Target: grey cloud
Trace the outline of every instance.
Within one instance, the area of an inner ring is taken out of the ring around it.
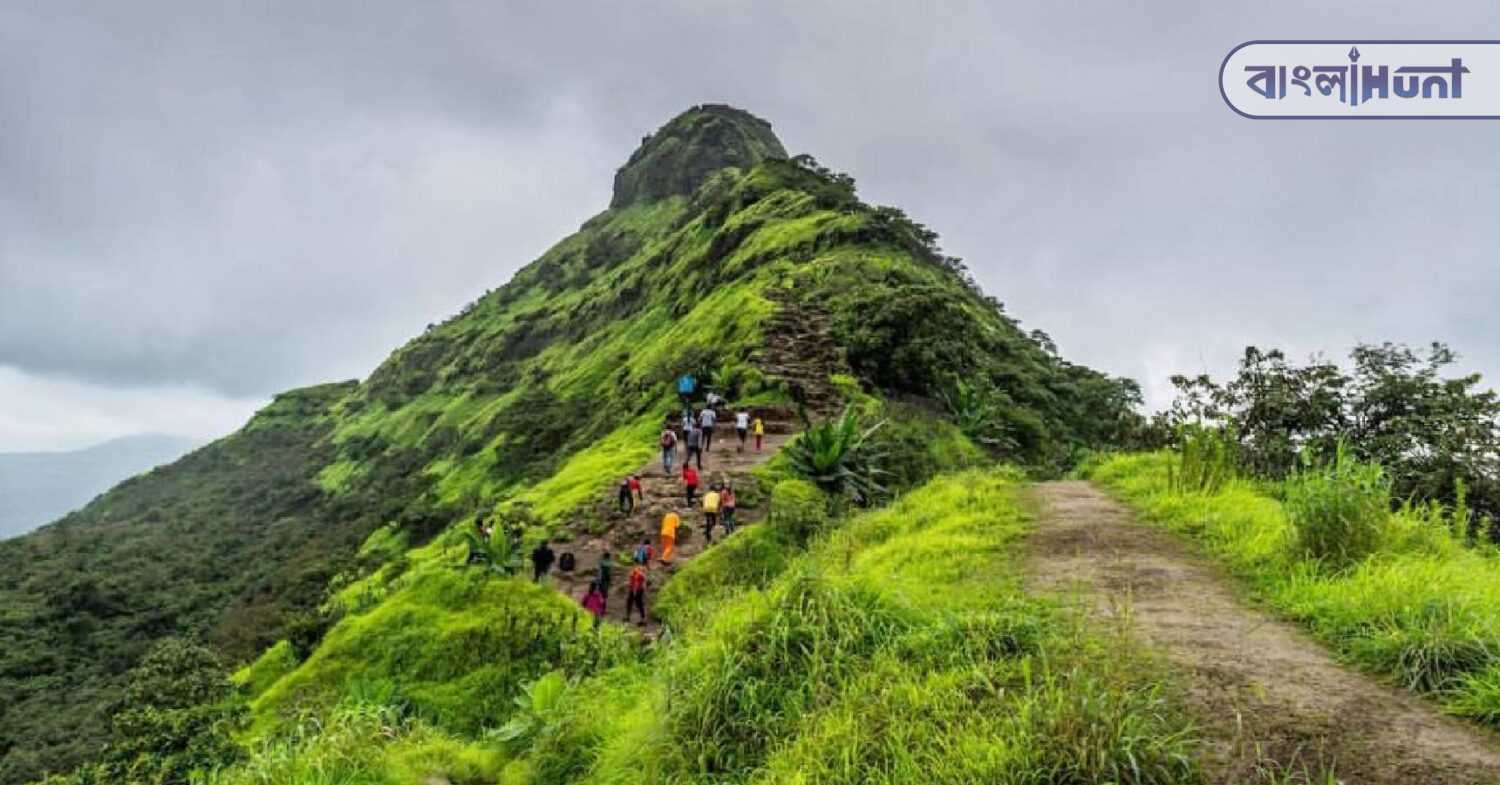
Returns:
[[[1451,340],[1477,369],[1500,372],[1500,318],[1488,300],[1500,288],[1486,233],[1498,201],[1493,126],[1482,123],[1255,123],[1222,106],[1214,82],[1219,59],[1238,41],[1261,36],[1463,37],[1495,20],[1489,3],[1431,3],[1420,17],[1448,28],[1415,27],[1408,3],[1160,3],[900,4],[150,3],[45,3],[0,14],[0,366],[116,387],[189,384],[248,399],[291,385],[366,374],[392,347],[496,284],[607,203],[610,176],[641,136],[687,105],[720,99],[770,118],[786,145],[856,175],[867,198],[900,205],[935,229],[1016,316],[1051,333],[1072,358],[1158,385],[1179,361],[1222,372],[1249,342],[1340,354],[1355,340]]]

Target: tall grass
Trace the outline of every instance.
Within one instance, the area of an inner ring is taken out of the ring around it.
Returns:
[[[1235,479],[1213,494],[1183,493],[1170,481],[1170,455],[1159,453],[1118,456],[1096,467],[1091,477],[1165,527],[1189,534],[1250,582],[1256,593],[1282,614],[1304,625],[1343,657],[1375,675],[1439,699],[1449,712],[1500,728],[1500,557],[1491,549],[1467,547],[1453,532],[1463,513],[1427,505],[1407,505],[1390,514],[1389,484],[1375,469],[1336,455],[1330,465],[1306,468],[1280,489],[1286,501],[1274,498],[1275,487]],[[1339,562],[1339,569],[1328,569],[1330,556]]]
[[[1180,428],[1177,435],[1178,445],[1173,462],[1168,465],[1169,483],[1176,491],[1187,493],[1215,493],[1238,475],[1238,443],[1232,427],[1214,428],[1198,425],[1189,425]]]
[[[1296,546],[1304,557],[1341,567],[1371,554],[1379,547],[1390,517],[1392,494],[1392,483],[1380,465],[1357,461],[1341,442],[1331,459],[1323,463],[1307,457],[1300,469],[1285,481],[1284,503],[1294,534]]]

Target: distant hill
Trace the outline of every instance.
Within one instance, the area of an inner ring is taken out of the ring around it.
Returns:
[[[79,508],[124,479],[177,459],[198,445],[194,440],[160,434],[142,434],[112,440],[80,450],[52,452],[0,452],[0,539],[24,534]]]

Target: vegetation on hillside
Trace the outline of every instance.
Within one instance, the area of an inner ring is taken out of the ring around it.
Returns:
[[[75,516],[0,548],[0,781],[12,785],[99,755],[107,738],[103,708],[122,693],[123,679],[156,640],[176,636],[206,640],[234,665],[273,651],[276,659],[253,666],[258,727],[296,728],[302,711],[327,711],[349,698],[343,679],[353,673],[377,693],[399,681],[418,718],[445,733],[470,732],[513,698],[543,663],[524,654],[507,666],[492,661],[513,655],[510,633],[467,617],[466,603],[522,604],[516,623],[552,616],[479,578],[455,575],[474,516],[534,515],[528,539],[590,529],[599,492],[649,459],[675,376],[690,370],[732,399],[770,402],[809,398],[845,387],[945,415],[999,457],[1053,471],[1087,450],[1110,446],[1134,424],[1135,386],[1068,363],[1042,334],[1024,332],[938,248],[936,235],[897,210],[863,203],[848,176],[829,172],[807,157],[788,160],[764,121],[728,107],[700,107],[651,135],[621,171],[613,204],[493,291],[397,350],[367,380],[286,393],[239,432],[174,465],[124,484]],[[379,654],[368,638],[383,624],[404,624],[410,636],[478,647],[426,670],[417,648]],[[921,451],[904,449],[892,485],[911,484],[931,473]],[[891,444],[924,442],[936,431],[911,428],[876,434]],[[483,688],[474,704],[445,693],[438,681]],[[787,345],[821,347],[815,358],[786,353]],[[771,338],[783,323],[816,332]]]

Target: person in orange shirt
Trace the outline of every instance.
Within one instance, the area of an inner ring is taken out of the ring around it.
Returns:
[[[663,564],[670,564],[672,560],[677,529],[680,523],[680,516],[674,511],[668,511],[663,517],[660,531],[662,546],[662,551],[660,559]]]
[[[646,584],[646,568],[640,564],[636,564],[628,576],[627,585],[628,592],[627,596],[625,620],[628,624],[631,618],[632,609],[638,610],[640,617],[639,625],[643,626],[647,623],[646,618],[645,600]]]

